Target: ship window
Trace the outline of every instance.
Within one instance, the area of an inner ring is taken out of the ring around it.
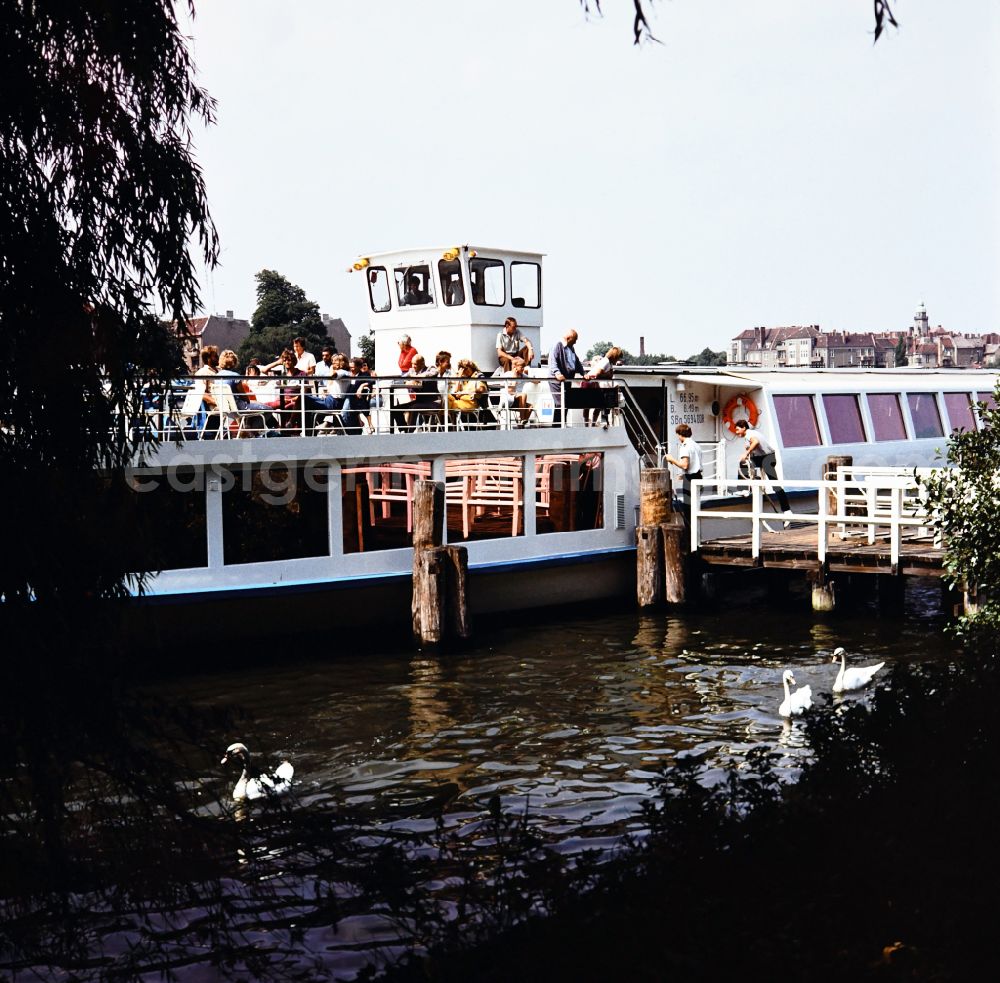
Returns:
[[[469,263],[472,298],[475,304],[483,306],[501,306],[505,304],[504,262],[500,260],[481,258],[472,258]]]
[[[408,266],[397,266],[394,271],[398,303],[402,306],[424,306],[433,304],[433,299],[430,268],[426,263]]]
[[[289,466],[282,461],[258,466],[234,467],[221,472],[222,484],[224,561],[227,565],[258,562],[268,562],[329,555],[328,529],[327,469],[315,466]]]
[[[943,394],[951,430],[964,430],[969,431],[977,429],[972,407],[972,400],[970,394],[965,392],[952,392]]]
[[[391,304],[389,282],[387,270],[383,267],[370,267],[367,271],[371,308],[375,312],[379,313],[389,311]]]
[[[441,292],[445,306],[462,306],[465,301],[465,294],[462,276],[461,263],[457,260],[439,260],[438,265]]]
[[[604,527],[603,494],[604,456],[600,453],[540,455],[536,456],[536,530],[537,534],[591,530]]]
[[[787,448],[795,447],[818,446],[821,442],[812,395],[804,394],[777,395],[773,397],[778,427],[783,446]]]
[[[523,458],[506,456],[446,460],[445,467],[446,511],[449,541],[508,538],[524,535],[524,511]]]
[[[943,436],[943,429],[935,395],[934,393],[907,393],[907,399],[913,425],[915,438],[930,438]]]
[[[977,398],[978,402],[985,403],[987,408],[995,410],[999,408],[994,395],[992,392],[977,392]]]
[[[867,398],[874,431],[874,440],[879,441],[905,440],[906,434],[898,394],[894,393],[869,393]]]
[[[359,462],[345,463],[341,473],[343,548],[345,553],[369,552],[376,550],[408,548],[412,546],[412,518],[415,481],[431,478],[431,463],[427,461],[409,462]]]
[[[541,273],[540,264],[534,263],[512,261],[510,266],[511,286],[511,302],[513,307],[540,308],[541,280]]]
[[[835,444],[864,442],[866,438],[861,416],[858,396],[854,394],[823,394],[823,402],[829,427],[831,443]]]
[[[130,477],[126,483],[132,492],[122,501],[123,513],[127,510],[129,527],[139,531],[133,539],[118,541],[118,546],[125,550],[129,566],[135,570],[168,570],[207,567],[207,545],[204,472],[188,466],[180,466],[158,475],[141,474]]]

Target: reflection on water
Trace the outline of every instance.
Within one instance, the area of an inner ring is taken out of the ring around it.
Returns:
[[[896,661],[939,657],[945,645],[938,630],[938,592],[930,585],[909,592],[905,619],[884,619],[864,603],[820,621],[800,596],[775,598],[743,589],[719,596],[718,611],[677,614],[620,613],[546,625],[478,625],[478,642],[456,655],[330,653],[329,657],[189,679],[171,685],[196,702],[243,706],[253,733],[220,735],[220,746],[240,738],[269,759],[291,758],[304,801],[330,796],[384,821],[479,812],[497,794],[505,809],[530,810],[553,839],[611,835],[634,827],[652,775],[675,754],[698,753],[717,769],[763,741],[779,750],[779,770],[792,778],[809,750],[801,722],[785,723],[776,714],[782,695],[781,670],[793,667],[798,684],[811,686],[817,704],[830,692],[837,667],[828,661],[833,647],[842,644],[857,661]]]
[[[201,704],[240,705],[247,714],[247,732],[219,735],[220,748],[239,738],[271,764],[286,756],[295,764],[299,809],[330,799],[367,817],[378,832],[430,833],[441,816],[445,828],[475,838],[489,801],[496,796],[506,813],[531,813],[533,827],[559,853],[610,848],[641,826],[641,810],[658,770],[678,754],[704,755],[710,781],[720,779],[728,762],[740,762],[748,750],[764,743],[777,752],[777,768],[793,781],[809,751],[803,720],[783,721],[776,712],[783,695],[781,672],[792,667],[799,685],[811,685],[816,703],[824,707],[838,668],[828,660],[833,647],[843,645],[854,660],[899,662],[950,657],[953,651],[940,635],[939,593],[932,584],[909,588],[905,617],[885,618],[863,598],[822,619],[811,614],[804,594],[767,594],[749,582],[719,593],[714,611],[651,614],[619,613],[524,626],[514,621],[478,625],[478,640],[465,651],[446,655],[422,653],[370,654],[370,644],[330,651],[325,638],[299,660],[266,667],[187,678],[164,688]],[[307,948],[325,950],[324,964],[336,978],[347,978],[372,958],[372,946],[386,952],[399,943],[399,930],[378,913],[359,910],[307,942]],[[867,699],[865,693],[843,697],[844,703]],[[222,793],[224,780],[205,776]],[[887,671],[877,685],[889,685]]]

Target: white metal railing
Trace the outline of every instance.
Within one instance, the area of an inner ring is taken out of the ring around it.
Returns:
[[[305,436],[317,433],[381,434],[422,430],[442,431],[534,427],[620,426],[622,422],[617,387],[600,386],[602,407],[577,409],[579,382],[562,382],[555,392],[548,377],[476,377],[475,406],[465,411],[449,407],[448,399],[466,379],[457,376],[437,377],[388,376],[337,379],[331,392],[327,378],[224,376],[213,375],[179,379],[146,395],[145,419],[131,421],[134,431],[163,440],[180,438],[223,439],[232,436]],[[353,394],[342,389],[363,380],[363,388]],[[246,383],[250,391],[242,392],[231,386]]]
[[[691,481],[691,550],[697,551],[703,541],[702,526],[705,521],[750,524],[752,557],[760,556],[763,532],[784,531],[786,521],[792,521],[796,528],[815,526],[818,561],[825,562],[831,535],[843,540],[853,535],[864,536],[868,543],[874,543],[880,530],[887,530],[892,565],[898,565],[903,529],[914,528],[922,535],[929,535],[930,514],[917,476],[932,469],[865,468],[860,466],[844,469],[832,479],[822,481],[790,479],[771,481],[767,479],[742,479],[739,484],[750,489],[749,507],[742,510],[703,508],[701,499],[707,488],[714,488],[716,481],[704,478]],[[817,512],[795,512],[790,520],[769,500],[765,509],[765,496],[770,496],[775,485],[788,489],[817,491]]]

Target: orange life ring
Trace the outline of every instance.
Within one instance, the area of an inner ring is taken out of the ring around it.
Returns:
[[[755,426],[759,418],[759,412],[753,400],[745,393],[739,393],[725,405],[722,416],[723,422],[727,429],[735,436],[736,432],[734,421],[738,419],[745,419],[750,423],[751,427]]]

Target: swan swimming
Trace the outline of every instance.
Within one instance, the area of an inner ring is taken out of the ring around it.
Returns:
[[[808,684],[791,693],[788,683],[796,684],[791,669],[786,669],[782,675],[785,697],[778,710],[780,716],[787,718],[801,714],[806,709],[812,705],[811,688]]]
[[[281,762],[271,775],[262,773],[250,776],[250,753],[243,743],[233,743],[227,749],[220,763],[224,765],[234,760],[242,765],[242,773],[233,790],[232,797],[238,801],[246,799],[252,800],[284,793],[291,788],[294,769],[291,763],[286,760]]]
[[[833,693],[840,693],[860,689],[867,685],[878,671],[884,666],[886,662],[881,662],[875,665],[848,669],[846,665],[846,654],[844,648],[838,646],[832,654],[831,661],[836,663],[839,659],[841,667],[833,685]]]

